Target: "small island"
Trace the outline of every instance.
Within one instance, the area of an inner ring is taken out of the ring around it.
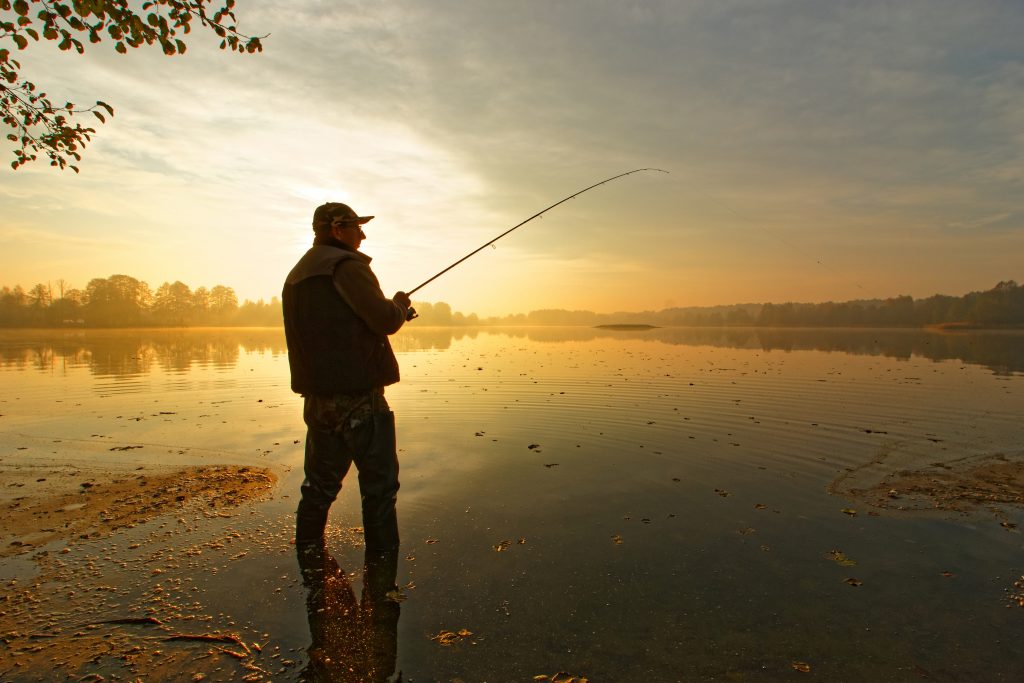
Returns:
[[[630,330],[628,331],[643,330],[656,329],[658,326],[647,324],[635,324],[624,323],[620,324],[603,324],[594,326],[598,329],[621,330]]]

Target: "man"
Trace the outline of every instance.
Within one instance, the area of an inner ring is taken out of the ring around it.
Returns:
[[[300,548],[322,544],[329,509],[340,490],[342,481],[354,461],[358,471],[366,551],[396,551],[399,541],[395,504],[399,485],[393,414],[384,398],[384,387],[399,381],[399,367],[387,337],[399,330],[409,316],[410,298],[402,291],[386,299],[369,265],[371,258],[357,250],[366,236],[361,227],[374,216],[360,216],[344,203],[326,203],[315,210],[313,218],[313,245],[288,274],[283,290],[283,311],[293,391],[304,395],[304,420],[307,426],[303,482],[296,520],[296,545]]]

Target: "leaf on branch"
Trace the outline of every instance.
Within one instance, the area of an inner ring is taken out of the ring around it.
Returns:
[[[30,41],[52,40],[59,50],[84,54],[87,33],[89,43],[113,42],[116,53],[127,54],[128,49],[157,43],[166,55],[184,54],[188,45],[179,37],[190,33],[193,20],[219,37],[221,49],[248,55],[262,51],[261,39],[239,33],[234,12],[235,0],[39,0],[0,0],[0,12],[11,12],[0,17],[0,37],[7,38],[20,50],[26,50]],[[76,164],[95,130],[73,122],[74,116],[89,111],[104,124],[115,112],[110,105],[98,100],[93,107],[77,109],[69,102],[62,107],[53,103],[44,92],[38,92],[34,83],[21,77],[19,61],[11,58],[15,50],[0,48],[0,112],[8,140],[14,146],[12,168],[17,169],[32,161],[43,159],[56,168],[80,171]]]

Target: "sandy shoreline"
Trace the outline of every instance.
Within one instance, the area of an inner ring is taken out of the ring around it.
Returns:
[[[194,577],[217,569],[213,563],[245,556],[260,540],[242,524],[247,503],[272,496],[278,479],[270,469],[237,463],[206,464],[216,456],[178,451],[168,453],[166,447],[43,439],[7,433],[0,470],[0,561],[16,571],[5,579],[0,609],[0,676],[1,680],[95,680],[143,675],[160,680],[202,680],[197,672],[229,669],[246,680],[267,680],[271,675],[258,664],[280,666],[280,658],[264,661],[258,643],[241,641],[237,629],[226,630],[195,598],[194,588],[183,598]],[[203,563],[181,575],[181,555]],[[286,528],[275,535],[273,542],[287,548]],[[27,562],[36,568],[27,574]]]
[[[199,503],[210,513],[269,494],[277,478],[267,469],[233,465],[165,469],[139,465],[130,472],[113,473],[107,470],[62,466],[38,466],[0,469],[6,488],[15,488],[23,494],[5,502],[0,520],[0,558],[28,552],[57,540],[94,539],[109,535],[120,529],[137,525],[159,516],[173,513],[184,506]],[[48,484],[42,492],[36,484]]]
[[[26,553],[55,541],[100,538],[187,506],[199,504],[212,515],[221,509],[270,495],[278,479],[270,469],[237,463],[205,464],[210,458],[190,455],[185,451],[166,452],[165,448],[134,444],[116,444],[48,439],[6,434],[5,454],[0,462],[0,558]]]
[[[1003,518],[1004,509],[1024,508],[1024,450],[976,454],[945,462],[923,462],[900,466],[887,462],[887,454],[883,453],[875,459],[838,477],[828,488],[831,493],[858,501],[876,510],[894,513],[918,513],[932,511],[952,512],[966,514],[984,510]],[[1013,530],[1017,525],[1003,520],[1004,527]]]

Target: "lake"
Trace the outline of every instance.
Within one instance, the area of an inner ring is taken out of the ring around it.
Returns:
[[[417,328],[414,322],[393,339],[404,379],[386,393],[397,416],[402,478],[399,508],[402,547],[392,619],[366,619],[358,613],[363,580],[358,491],[352,473],[332,511],[328,548],[341,571],[329,594],[349,607],[333,611],[308,598],[290,541],[302,465],[301,399],[290,392],[284,334],[277,329],[0,331],[0,460],[93,456],[114,463],[242,464],[268,467],[280,477],[272,497],[229,514],[155,520],[104,538],[55,543],[33,562],[28,554],[1,560],[4,582],[39,583],[39,592],[94,591],[87,602],[52,597],[21,629],[49,629],[93,615],[159,614],[162,627],[124,623],[101,628],[132,634],[142,670],[126,668],[131,656],[97,658],[72,673],[155,673],[184,680],[300,680],[309,662],[311,623],[334,634],[334,665],[370,655],[345,648],[352,638],[366,638],[406,681],[527,681],[561,672],[593,681],[793,680],[805,675],[829,681],[1015,680],[1024,669],[1024,542],[1022,505],[993,494],[988,469],[1017,477],[1024,452],[1024,333],[875,330],[495,328],[465,329]],[[154,627],[182,631],[188,624],[260,644],[249,669],[205,646],[163,670],[150,639]],[[36,680],[33,668],[0,650],[2,680]]]

